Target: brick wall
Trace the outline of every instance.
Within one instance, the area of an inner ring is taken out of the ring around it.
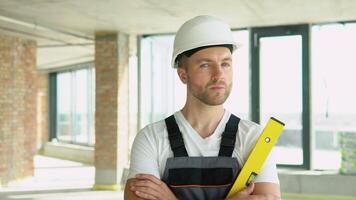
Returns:
[[[128,161],[127,145],[128,143],[128,121],[129,117],[128,112],[129,108],[128,99],[128,78],[129,38],[127,34],[119,33],[97,33],[95,39],[95,57],[96,79],[96,102],[95,125],[96,138],[95,145],[95,164],[96,170],[95,185],[117,185],[120,181],[123,169],[126,165]]]
[[[37,127],[36,114],[37,110],[36,101],[36,96],[38,85],[36,66],[36,42],[13,37],[0,35],[0,180],[2,185],[6,185],[10,181],[33,175],[33,157],[36,151],[36,132]]]

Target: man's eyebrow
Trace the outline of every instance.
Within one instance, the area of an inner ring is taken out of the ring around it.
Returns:
[[[232,58],[231,57],[227,57],[222,60],[224,61],[232,61]]]
[[[202,58],[200,59],[199,59],[195,62],[215,62],[211,59],[207,58]],[[232,57],[226,57],[222,60],[225,61],[232,61]]]
[[[208,58],[200,58],[202,59],[198,59],[197,62],[213,62],[213,60]]]

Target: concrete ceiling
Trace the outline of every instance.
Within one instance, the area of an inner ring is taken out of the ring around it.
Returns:
[[[0,34],[8,34],[36,40],[39,46],[38,55],[38,67],[43,68],[61,66],[93,59],[93,41],[95,31],[119,31],[128,33],[132,35],[175,32],[184,21],[194,16],[204,14],[213,15],[225,20],[234,28],[240,28],[260,26],[270,26],[287,24],[310,23],[318,23],[356,20],[356,0],[351,0],[0,0]]]

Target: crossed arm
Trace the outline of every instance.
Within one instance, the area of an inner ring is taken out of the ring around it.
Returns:
[[[152,175],[144,174],[138,174],[135,178],[129,179],[126,184],[124,195],[124,200],[177,200],[177,199],[166,184],[159,179]],[[227,200],[280,200],[280,190],[278,184],[269,183],[254,183],[245,189],[239,192],[232,197]]]

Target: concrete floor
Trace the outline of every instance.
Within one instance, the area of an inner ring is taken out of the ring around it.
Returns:
[[[18,182],[11,183],[7,188],[0,188],[0,200],[123,200],[123,191],[93,191],[92,187],[94,183],[94,177],[95,171],[94,167],[80,163],[43,156],[35,156],[35,176]],[[356,198],[352,197],[349,198],[323,197],[314,196],[308,197],[300,195],[296,195],[282,194],[282,199],[287,200],[355,200]]]
[[[72,200],[116,200],[123,200],[123,192],[107,191],[95,191],[91,190],[94,183],[94,175],[95,170],[93,166],[85,165],[81,163],[63,160],[42,156],[35,156],[35,176],[18,182],[11,183],[8,187],[0,189],[0,199],[3,200]]]
[[[119,200],[123,199],[123,195],[121,192],[99,191],[90,191],[90,189],[68,189],[64,190],[54,190],[32,191],[27,191],[5,192],[0,192],[0,200],[34,200]]]

